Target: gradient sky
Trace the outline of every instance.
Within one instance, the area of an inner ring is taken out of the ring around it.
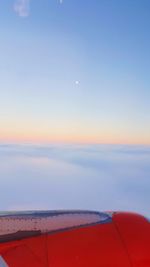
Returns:
[[[0,142],[7,142],[66,142],[150,144],[150,29],[150,0],[125,1],[115,0],[20,0],[0,0]]]

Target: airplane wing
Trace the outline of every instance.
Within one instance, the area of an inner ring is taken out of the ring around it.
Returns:
[[[132,267],[130,266],[146,267],[150,266],[150,239],[149,222],[143,217],[138,215],[125,213],[105,213],[85,211],[49,211],[37,212],[0,213],[0,267],[106,267]],[[139,266],[133,263],[138,261]],[[137,235],[140,235],[141,241]],[[139,265],[141,264],[145,261],[144,265]],[[144,231],[142,230],[144,224]]]

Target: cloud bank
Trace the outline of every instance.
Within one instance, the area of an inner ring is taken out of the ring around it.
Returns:
[[[122,210],[138,212],[149,216],[150,190],[150,147],[128,146],[82,145],[55,145],[43,146],[21,145],[0,145],[0,193],[1,197],[0,210],[25,209],[88,209],[95,210]]]
[[[16,0],[14,4],[14,11],[21,17],[28,17],[30,12],[30,0]]]

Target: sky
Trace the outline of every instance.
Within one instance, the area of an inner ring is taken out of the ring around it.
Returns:
[[[134,211],[149,216],[150,190],[150,56],[150,0],[124,1],[112,0],[0,0],[0,7],[0,201],[0,210],[62,209],[115,210],[121,210]]]
[[[150,95],[150,54],[149,50],[150,44],[150,4],[149,0],[140,1],[101,0],[87,0],[83,1],[75,0],[0,0],[0,143],[35,143],[39,144],[60,143],[113,144],[150,145],[150,107],[149,103]]]

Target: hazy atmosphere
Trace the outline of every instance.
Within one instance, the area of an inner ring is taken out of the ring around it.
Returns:
[[[1,179],[0,194],[1,198],[0,209],[14,210],[31,209],[81,209],[104,210],[125,210],[136,211],[149,216],[149,212],[150,194],[149,195],[150,181],[149,177],[150,171],[150,148],[142,146],[88,145],[51,145],[47,146],[19,145],[0,145],[0,167]]]
[[[113,0],[0,0],[0,210],[47,209],[128,210],[138,212],[150,216],[150,79],[150,0],[123,1]]]

